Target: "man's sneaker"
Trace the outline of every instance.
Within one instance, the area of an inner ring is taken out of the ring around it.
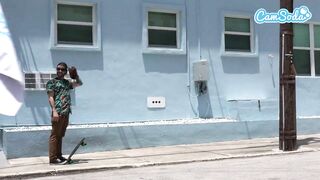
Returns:
[[[50,164],[62,164],[64,162],[59,159],[54,159],[56,160],[50,160]]]
[[[65,162],[67,159],[64,157],[62,156],[58,158],[61,162]]]

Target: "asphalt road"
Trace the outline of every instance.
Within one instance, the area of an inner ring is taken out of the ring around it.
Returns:
[[[171,165],[156,166],[139,168],[124,169],[85,173],[59,176],[53,176],[37,178],[33,178],[31,179],[43,180],[76,179],[82,179],[99,180],[103,179],[118,180],[303,180],[316,180],[320,179],[320,152],[307,152],[303,153],[299,153],[282,155],[255,157],[256,158],[249,158],[229,159],[217,161]]]

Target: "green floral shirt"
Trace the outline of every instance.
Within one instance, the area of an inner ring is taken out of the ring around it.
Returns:
[[[53,90],[54,94],[55,106],[56,110],[59,115],[69,115],[70,112],[71,114],[71,104],[70,89],[73,89],[72,85],[68,80],[64,79],[60,80],[56,78],[55,79],[49,80],[46,85],[47,93],[52,92]]]

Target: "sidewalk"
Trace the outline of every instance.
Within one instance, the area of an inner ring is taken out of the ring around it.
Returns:
[[[11,159],[8,160],[10,166],[6,167],[0,168],[0,179],[5,178],[12,178],[33,177],[72,173],[77,173],[86,171],[104,170],[108,170],[126,168],[132,168],[149,166],[175,164],[197,162],[220,160],[234,158],[242,158],[262,156],[273,155],[283,155],[293,153],[311,152],[320,150],[320,134],[315,134],[311,135],[304,135],[298,136],[298,148],[296,151],[286,152],[280,151],[278,147],[278,138],[269,138],[246,140],[209,143],[203,144],[183,145],[147,148],[127,150],[109,151],[84,154],[75,154],[73,159],[79,161],[69,165],[48,165],[48,157],[38,157]]]

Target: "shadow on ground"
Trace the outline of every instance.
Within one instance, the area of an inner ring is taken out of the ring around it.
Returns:
[[[316,143],[319,143],[320,142],[320,138],[314,137],[308,137],[310,138],[301,139],[297,140],[297,147],[299,148],[300,146],[309,145]]]

